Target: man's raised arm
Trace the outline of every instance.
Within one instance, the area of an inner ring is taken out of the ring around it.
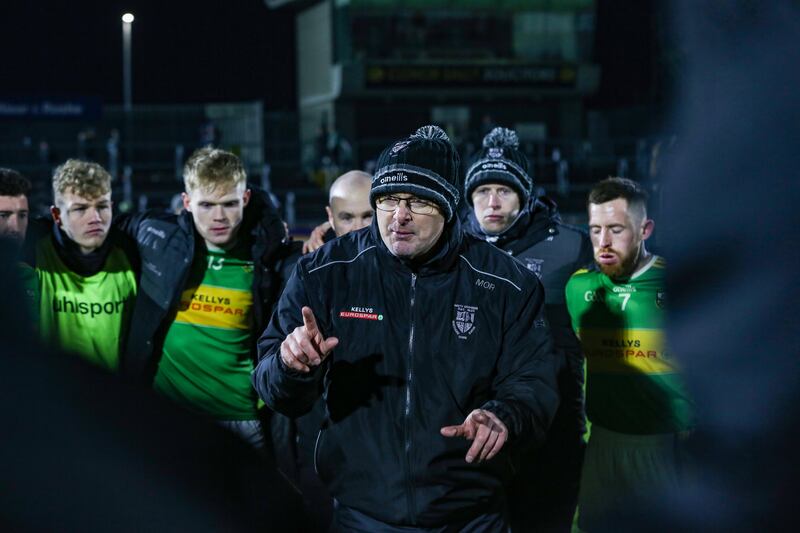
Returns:
[[[327,367],[325,362],[338,341],[336,337],[325,337],[308,302],[299,265],[290,279],[267,329],[258,341],[259,362],[253,373],[252,382],[258,394],[271,409],[289,416],[301,416],[309,411],[319,395],[320,389],[319,384]]]

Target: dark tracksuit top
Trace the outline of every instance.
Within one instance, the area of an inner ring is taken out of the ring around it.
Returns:
[[[154,376],[161,356],[164,339],[177,311],[181,293],[185,289],[193,261],[198,261],[203,250],[202,238],[195,229],[191,213],[185,212],[179,215],[149,211],[131,216],[124,215],[114,220],[115,226],[135,240],[141,260],[141,280],[122,368],[123,375],[134,381],[149,384]],[[259,331],[265,326],[288,273],[282,266],[297,249],[287,238],[283,223],[264,192],[254,188],[239,231],[240,238],[249,240],[254,263],[253,296],[254,327]],[[257,360],[253,346],[253,360]]]
[[[571,275],[592,262],[593,255],[591,241],[585,231],[562,222],[554,202],[545,196],[530,202],[512,225],[500,235],[492,236],[483,232],[471,209],[462,209],[465,232],[473,237],[490,242],[518,260],[539,277],[544,287],[546,314],[560,356],[558,378],[561,401],[548,437],[547,446],[523,461],[546,463],[544,471],[534,465],[520,464],[523,479],[513,489],[521,511],[532,516],[534,521],[547,519],[537,515],[549,512],[554,501],[560,505],[575,506],[583,456],[583,435],[585,431],[585,413],[583,393],[583,356],[580,344],[572,328],[565,301],[565,286]],[[568,508],[565,517],[567,529],[572,523]],[[538,469],[528,472],[529,465]],[[530,479],[534,472],[538,479]],[[538,508],[536,500],[543,500]]]
[[[393,256],[382,242],[376,224],[334,240],[300,261],[259,344],[260,361],[253,375],[254,385],[269,407],[294,417],[307,413],[322,390],[328,418],[317,438],[314,459],[319,476],[339,502],[386,523],[430,527],[454,523],[498,509],[503,502],[503,484],[512,472],[507,449],[517,443],[542,442],[558,405],[555,358],[551,336],[544,315],[544,294],[536,276],[493,246],[463,236],[457,220],[446,229],[430,258],[421,265],[412,265]],[[476,407],[491,410],[507,425],[511,441],[491,462],[467,464],[464,458],[471,441],[440,436],[440,427],[459,424]],[[280,343],[302,322],[301,307],[310,306],[324,337],[338,336],[339,344],[320,366],[305,375],[286,368],[279,358]]]

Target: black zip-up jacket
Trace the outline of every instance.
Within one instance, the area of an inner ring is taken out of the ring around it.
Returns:
[[[131,380],[147,384],[153,380],[162,352],[163,341],[176,313],[181,293],[185,288],[193,261],[200,260],[204,250],[202,238],[196,232],[191,213],[187,212],[177,215],[151,211],[129,216],[123,216],[115,220],[115,225],[136,241],[141,263],[140,283],[127,344],[122,363],[122,374]],[[253,306],[255,331],[263,331],[289,272],[282,272],[282,262],[298,249],[287,238],[284,225],[265,193],[258,189],[252,189],[251,199],[245,209],[239,237],[249,240],[254,263]],[[254,342],[253,351],[254,362],[256,351]]]
[[[464,460],[470,440],[442,437],[440,427],[461,424],[472,409],[483,408],[494,412],[508,427],[511,444],[543,440],[558,403],[552,339],[544,316],[544,294],[536,276],[495,247],[463,236],[458,220],[446,228],[431,258],[417,267],[400,260],[385,248],[374,220],[372,226],[346,235],[301,258],[279,302],[273,319],[259,342],[260,362],[253,375],[254,386],[270,408],[294,417],[307,413],[324,388],[327,421],[318,435],[314,460],[319,476],[339,502],[386,523],[430,527],[456,523],[499,508],[503,501],[503,484],[512,468],[505,448],[489,462],[468,464]],[[305,375],[291,370],[279,360],[280,343],[302,322],[301,307],[309,305],[324,336],[338,336],[339,344],[320,366]]]
[[[483,232],[472,211],[462,211],[465,232],[478,239],[490,242],[517,259],[538,276],[544,288],[546,315],[557,347],[565,356],[560,358],[559,383],[561,403],[553,423],[552,433],[561,433],[554,438],[580,439],[585,430],[585,414],[583,398],[583,355],[581,346],[572,328],[565,301],[565,286],[571,275],[579,269],[591,264],[593,256],[591,241],[586,231],[562,222],[555,203],[547,197],[540,197],[531,202],[512,225],[499,235],[491,236]]]

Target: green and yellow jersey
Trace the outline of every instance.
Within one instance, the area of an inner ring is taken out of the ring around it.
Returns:
[[[253,337],[253,261],[248,258],[248,247],[242,246],[229,252],[208,251],[204,261],[195,261],[187,288],[182,293],[177,314],[167,333],[154,385],[155,389],[188,409],[222,420],[256,420],[257,397],[250,381],[253,364],[251,353]]]
[[[123,251],[115,246],[109,253],[102,271],[90,276],[82,276],[72,271],[62,262],[50,237],[37,242],[35,270],[38,282],[38,308],[39,330],[45,340],[66,351],[77,353],[89,361],[114,372],[118,371],[121,346],[128,328],[137,289],[135,273]]]
[[[684,431],[693,426],[693,407],[681,379],[678,367],[669,352],[664,333],[665,315],[665,261],[658,256],[654,257],[627,281],[617,283],[598,270],[580,270],[571,277],[566,287],[566,299],[573,326],[581,341],[587,361],[586,404],[588,418],[592,423],[617,432],[631,434],[651,434]]]

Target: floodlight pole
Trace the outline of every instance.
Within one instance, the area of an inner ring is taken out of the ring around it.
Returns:
[[[123,99],[125,112],[128,113],[132,110],[132,64],[131,60],[132,52],[132,25],[134,18],[133,14],[127,13],[122,16],[123,61]]]

